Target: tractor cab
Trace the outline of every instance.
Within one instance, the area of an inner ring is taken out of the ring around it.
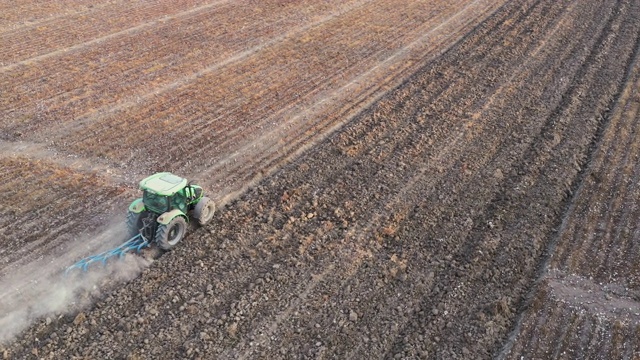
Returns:
[[[144,191],[142,201],[149,210],[159,214],[177,209],[186,214],[190,210],[189,207],[191,205],[202,196],[202,188],[189,184],[186,179],[177,176],[170,173],[159,173],[144,179],[140,183],[140,189]]]
[[[185,234],[190,214],[202,225],[209,221],[213,216],[215,205],[210,199],[204,196],[202,187],[192,184],[185,179],[168,172],[163,172],[155,174],[144,179],[140,182],[139,186],[143,193],[141,198],[137,199],[130,205],[127,217],[128,228],[131,236],[141,234],[146,240],[154,239],[161,248],[168,250],[180,241]]]

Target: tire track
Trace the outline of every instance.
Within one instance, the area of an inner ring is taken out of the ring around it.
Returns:
[[[200,78],[213,74],[232,64],[244,61],[255,54],[278,43],[286,40],[293,36],[339,16],[345,12],[353,11],[364,4],[371,2],[371,0],[363,1],[347,3],[336,11],[326,14],[319,19],[310,23],[290,29],[286,32],[250,48],[233,54],[198,71],[152,89],[144,94],[129,98],[115,104],[107,104],[94,111],[88,116],[84,116],[71,122],[67,121],[64,125],[65,132],[59,136],[76,135],[82,138],[83,134],[76,134],[82,129],[99,124],[108,117],[118,115],[140,107],[140,103],[153,102],[150,109],[141,109],[145,111],[166,108],[166,106],[158,105],[155,99],[161,96],[172,98],[181,95],[185,92],[175,94],[177,91],[191,83],[198,82]],[[109,121],[108,128],[129,120],[125,118],[114,121]],[[155,114],[152,119],[162,118],[161,114]],[[93,136],[97,135],[94,131]]]
[[[586,199],[586,204],[591,203],[595,200],[589,198],[589,193],[584,193],[591,185],[585,182],[588,177],[593,171],[593,164],[587,170],[582,172],[577,183],[577,190],[573,191],[574,195],[573,200],[569,204],[564,216],[563,223],[558,231],[556,235],[557,240],[552,241],[548,253],[547,259],[543,261],[541,268],[542,273],[540,274],[535,287],[536,291],[541,292],[540,288],[543,287],[545,275],[550,266],[555,267],[558,262],[566,264],[573,255],[567,256],[570,253],[563,253],[563,247],[567,244],[566,236],[572,233],[577,234],[574,229],[586,226],[590,226],[588,222],[579,220],[575,222],[569,220],[571,216],[566,214],[576,214],[579,210],[576,199]],[[609,121],[601,125],[600,135],[596,136],[590,150],[594,155],[586,161],[598,163],[603,160],[608,165],[610,161],[614,161],[611,157],[616,155],[612,151],[604,150],[607,139],[617,132],[616,121],[617,116],[613,115],[607,115],[613,117]],[[516,323],[515,329],[503,347],[499,357],[503,358],[509,356],[506,354],[511,354],[515,355],[527,348],[519,345],[516,347],[517,351],[510,350],[514,345],[514,341],[521,342],[531,330],[530,325],[523,325],[522,317],[526,316],[525,324],[529,323],[532,315],[522,315],[534,312],[529,305],[525,305],[524,308],[529,308],[525,311],[521,312]],[[629,83],[629,77],[636,62],[638,49],[638,35],[636,32],[635,39],[629,44],[633,44],[625,65],[625,73],[616,91],[617,95],[612,98],[614,102],[607,108],[620,108],[620,101],[625,95],[620,96],[623,92],[623,87]],[[622,10],[619,5],[617,8],[618,17],[624,19],[628,12],[632,13],[638,9],[632,9]],[[565,310],[561,314],[555,317],[548,317],[545,315],[539,315],[548,322],[552,322],[558,318],[573,312]],[[572,244],[573,250],[573,254],[581,254],[582,252],[576,246],[576,244]],[[617,29],[619,25],[609,25],[609,28]],[[531,299],[534,295],[529,295],[529,299],[526,304],[531,304]],[[572,243],[578,240],[574,234]],[[572,345],[573,350],[577,348],[576,345]],[[575,265],[569,265],[570,267],[575,269]],[[519,340],[513,340],[516,335]],[[619,24],[625,22],[620,19]],[[539,296],[546,299],[546,296],[540,295]],[[559,246],[555,245],[559,240]],[[607,217],[608,211],[604,213]],[[551,340],[557,338],[547,338]],[[532,329],[538,329],[537,326]]]
[[[615,209],[609,213],[606,219],[607,227],[602,243],[614,243],[619,244],[620,249],[607,249],[602,246],[601,247],[607,254],[597,265],[594,272],[598,278],[606,278],[610,274],[612,269],[614,274],[623,274],[617,269],[617,261],[622,254],[622,248],[626,245],[621,237],[623,226],[633,227],[629,221],[631,212],[638,214],[638,210],[633,195],[633,191],[640,178],[640,167],[637,166],[635,159],[630,159],[631,154],[636,154],[640,153],[640,143],[629,141],[626,149],[621,160],[617,162],[620,165],[614,169],[619,174],[612,185],[617,189],[615,200],[610,200],[608,209]],[[638,128],[640,125],[640,118],[637,105],[635,112],[631,112],[629,119],[635,119],[633,128]],[[630,138],[634,138],[631,136],[622,136],[618,139]],[[612,151],[618,151],[614,145]],[[593,261],[590,266],[594,266]],[[601,258],[595,256],[592,258]]]
[[[112,125],[113,125],[113,124],[112,123]],[[193,164],[192,163],[192,165],[193,165]]]
[[[114,1],[102,3],[97,5],[92,1],[86,1],[87,5],[83,5],[84,1],[75,1],[73,0],[66,4],[60,1],[56,2],[58,8],[55,13],[40,4],[26,4],[22,1],[20,5],[5,3],[0,4],[0,11],[4,16],[0,25],[0,33],[15,31],[27,27],[31,27],[53,22],[65,16],[80,14],[86,14],[104,7],[110,6]],[[28,14],[32,15],[29,19],[25,21],[24,14]],[[82,10],[76,10],[80,6],[84,6]],[[70,10],[72,7],[74,10]],[[17,23],[22,22],[22,24]]]
[[[563,253],[563,249],[559,249],[556,251],[558,251],[557,255],[554,255],[555,258],[560,259],[566,258],[570,255],[567,253]],[[602,162],[612,163],[612,159],[610,158],[614,155],[613,154],[612,152],[608,152],[603,155],[607,158]],[[592,223],[588,223],[590,224],[586,224],[587,228],[585,233],[592,233],[595,231],[595,227],[591,227]],[[595,200],[594,201],[599,204],[600,202],[601,201]],[[581,253],[584,251],[578,250],[577,253]],[[588,246],[589,245],[584,245],[583,248]],[[593,195],[599,196],[599,194],[595,194]],[[572,227],[575,224],[571,224]],[[578,241],[580,240],[576,239],[574,240]]]
[[[406,191],[404,191],[404,190],[399,193],[401,194],[396,197],[393,198],[397,200],[406,198],[409,196],[406,196]],[[380,219],[378,219],[374,216],[373,220],[370,222],[374,223],[378,223]],[[368,231],[359,230],[355,233],[368,234]],[[410,185],[417,183],[413,181],[409,181],[407,187],[408,187],[412,186]],[[374,206],[364,206],[367,208],[376,207]],[[455,149],[455,140],[452,144],[452,145]],[[444,155],[447,152],[441,152],[440,154]],[[370,235],[365,235],[362,237],[367,237]],[[389,204],[389,201],[384,202]],[[394,207],[389,205],[388,205],[388,207]],[[430,186],[424,186],[428,188]]]
[[[534,158],[542,154],[542,156],[548,156],[551,152],[545,153],[539,150],[536,144],[544,144],[548,147],[555,147],[561,145],[567,137],[560,137],[560,142],[556,144],[546,141],[548,134],[552,133],[551,129],[555,129],[559,127],[567,129],[565,120],[575,109],[576,104],[578,104],[579,94],[583,92],[585,88],[588,88],[589,80],[577,82],[576,79],[590,78],[592,82],[595,74],[591,69],[595,68],[591,65],[596,57],[600,52],[595,50],[604,42],[604,37],[611,33],[604,30],[611,25],[611,21],[613,21],[614,17],[608,17],[609,23],[600,29],[600,37],[593,44],[588,47],[590,49],[583,64],[575,74],[573,80],[569,82],[570,86],[565,91],[565,95],[563,95],[562,102],[555,107],[554,112],[548,117],[544,126],[537,136],[528,150],[529,154],[523,157],[523,159],[529,159]],[[545,165],[545,159],[543,158],[537,163]],[[562,130],[557,132],[562,134]]]
[[[255,183],[266,174],[270,173],[295,157],[345,124],[355,114],[365,107],[370,105],[379,99],[390,86],[386,86],[381,89],[375,88],[366,92],[361,97],[367,101],[358,100],[355,106],[349,107],[345,113],[339,112],[339,116],[332,116],[326,117],[324,108],[330,106],[326,99],[343,99],[342,93],[346,93],[355,84],[360,84],[368,78],[379,78],[370,74],[381,68],[392,68],[394,63],[418,43],[423,43],[430,38],[431,32],[428,33],[412,43],[399,50],[387,59],[328,95],[322,97],[320,101],[312,105],[311,110],[305,110],[292,115],[287,123],[302,123],[301,119],[315,118],[323,121],[310,124],[300,129],[296,129],[296,135],[292,135],[289,129],[295,126],[281,126],[272,131],[265,133],[228,157],[221,161],[216,161],[217,165],[210,168],[209,173],[215,174],[217,170],[227,166],[231,161],[239,166],[223,172],[243,173],[249,184]],[[271,170],[263,171],[257,176],[251,173],[253,163],[238,162],[237,158],[245,155],[249,151],[256,154],[262,153],[263,158],[259,158],[256,162],[262,164],[269,164],[263,168]],[[268,143],[270,139],[292,139],[285,145],[280,144],[274,145],[267,151],[262,147],[257,147],[256,144]],[[454,19],[467,12],[469,5],[448,20]],[[345,119],[339,122],[334,121],[336,117]],[[229,189],[224,189],[223,193],[230,193]],[[395,78],[403,78],[399,74]],[[297,135],[302,132],[303,136]]]
[[[621,11],[613,17],[610,31],[600,13],[616,4],[539,1],[510,1],[474,32],[407,81],[318,145],[232,203],[215,223],[216,233],[201,232],[189,245],[162,258],[145,276],[121,288],[116,295],[87,313],[86,323],[75,326],[70,318],[54,326],[36,325],[10,348],[11,354],[26,355],[35,349],[42,356],[59,357],[62,353],[95,358],[119,356],[148,356],[195,357],[205,353],[271,358],[291,356],[324,357],[357,357],[365,353],[372,357],[442,357],[486,356],[507,332],[505,325],[515,317],[514,303],[529,285],[543,251],[544,237],[554,224],[545,217],[560,207],[564,183],[579,171],[565,161],[590,148],[584,134],[595,133],[591,116],[606,114],[609,87],[599,80],[604,77],[616,87],[624,71],[612,60],[629,56],[628,33],[613,42],[601,41],[596,32],[616,33],[612,28],[635,16]],[[561,339],[572,326],[564,306],[544,307],[546,297],[574,288],[559,281],[549,283],[556,287],[539,299],[544,318],[528,314],[546,332],[544,336],[524,338],[553,355],[563,343],[545,342],[546,337]],[[585,343],[597,354],[621,349],[607,342],[607,330],[587,331]],[[41,343],[53,331],[71,327],[64,339]],[[544,81],[565,75],[567,82],[529,83],[536,71]],[[512,32],[483,32],[497,24]],[[499,43],[501,34],[511,34],[512,44]],[[583,27],[574,27],[563,18],[578,18]],[[558,327],[543,326],[547,319],[557,319]],[[526,14],[517,24],[509,23],[515,14]],[[525,36],[529,26],[540,27],[531,37]],[[489,253],[478,253],[484,244],[493,247]],[[585,326],[600,327],[588,318]]]
[[[612,160],[610,157],[614,155],[614,152],[606,151],[604,160],[602,160],[603,163],[610,164]],[[591,223],[584,222],[583,225],[578,224],[576,227],[577,228],[581,226],[586,226],[587,228],[585,233],[591,233],[596,230],[594,227],[590,227]],[[554,254],[554,258],[561,259],[566,259],[564,260],[559,260],[562,262],[567,262],[568,256],[563,255],[562,249],[558,249],[558,253],[557,258]],[[592,199],[589,201],[597,203],[601,203],[601,201]],[[582,245],[582,249],[591,247],[586,245]],[[582,251],[577,251],[576,254],[583,254],[584,250]],[[600,193],[594,193],[595,196],[600,196]],[[633,59],[632,62],[627,66],[631,67],[633,63]],[[584,196],[590,196],[585,194]],[[610,215],[604,215],[607,217]],[[614,129],[610,131],[615,131]],[[601,144],[597,146],[602,146]],[[603,209],[607,206],[605,205]],[[608,214],[608,212],[605,213]],[[609,126],[611,125],[606,125]]]
[[[179,21],[163,23],[121,40],[128,46],[123,46],[115,40],[58,58],[56,62],[48,62],[37,68],[31,66],[23,72],[16,71],[22,79],[17,87],[16,72],[8,74],[5,81],[8,87],[16,87],[15,91],[7,95],[3,100],[8,120],[22,117],[34,131],[43,120],[64,124],[77,118],[95,116],[112,111],[111,107],[125,101],[132,107],[146,97],[157,96],[165,86],[171,91],[182,83],[171,85],[178,78],[190,75],[199,76],[198,71],[207,66],[207,62],[224,62],[226,58],[237,56],[249,47],[256,46],[281,34],[273,34],[273,28],[277,25],[284,29],[295,28],[299,21],[307,21],[309,14],[299,13],[304,4],[293,7],[278,7],[271,11],[271,16],[266,18],[237,5],[226,12],[206,11]],[[242,27],[243,21],[249,21],[256,18],[265,19],[228,35],[227,27]],[[201,30],[193,27],[195,22],[205,30],[210,29],[202,39],[196,37]],[[314,9],[319,12],[331,12],[325,7],[319,6]],[[77,57],[86,58],[85,65],[77,62]],[[183,45],[175,43],[182,37],[186,38]],[[212,48],[208,49],[197,48],[198,43]],[[265,9],[273,5],[265,2]],[[151,45],[158,47],[149,51]],[[195,47],[184,49],[185,45]]]
[[[123,203],[124,188],[109,184],[106,179],[94,175],[80,174],[44,161],[34,162],[23,157],[0,158],[5,177],[2,183],[2,196],[3,210],[0,216],[0,227],[4,236],[4,250],[1,258],[0,277],[6,277],[12,269],[17,269],[21,265],[38,259],[44,253],[58,253],[59,248],[64,248],[64,242],[74,243],[73,235],[91,232],[91,228],[101,229],[111,206]],[[90,192],[93,198],[86,199],[80,204],[75,200]],[[69,221],[70,218],[81,218],[84,213],[84,221],[79,222]],[[86,216],[87,211],[93,215]],[[31,202],[26,202],[27,197]]]
[[[121,37],[129,36],[144,29],[155,27],[163,23],[184,17],[192,16],[199,13],[216,7],[229,1],[230,0],[219,0],[174,14],[166,15],[159,18],[142,23],[141,24],[102,36],[77,44],[58,49],[47,53],[31,57],[27,59],[16,61],[0,67],[0,74],[14,70],[20,67],[28,65],[30,66],[36,63],[71,52],[77,51],[81,49],[103,43],[110,40]]]
[[[2,33],[2,38],[6,42],[5,51],[0,54],[0,65],[8,65],[18,62],[29,63],[30,59],[63,49],[72,48],[84,42],[110,35],[119,30],[130,28],[138,24],[156,20],[161,15],[173,14],[195,8],[203,4],[204,0],[187,0],[179,3],[163,0],[163,1],[144,3],[107,4],[89,5],[89,10],[77,12],[64,16],[55,16],[51,20],[39,23],[35,26],[31,24],[16,30]],[[107,18],[111,21],[100,21]]]

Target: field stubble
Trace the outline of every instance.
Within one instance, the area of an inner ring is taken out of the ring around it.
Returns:
[[[565,355],[586,351],[596,357],[609,353],[630,357],[636,352],[636,331],[634,268],[618,267],[618,263],[633,260],[635,197],[635,127],[637,116],[637,61],[640,7],[633,1],[571,1],[517,0],[501,6],[480,1],[429,6],[413,1],[403,14],[397,1],[347,2],[339,11],[318,13],[306,26],[296,23],[287,35],[214,69],[204,66],[185,83],[178,77],[155,96],[143,88],[138,103],[134,94],[113,102],[115,111],[61,117],[59,130],[22,131],[41,122],[17,121],[11,110],[3,114],[7,140],[49,141],[58,150],[112,163],[117,174],[166,168],[188,171],[190,165],[205,169],[198,173],[220,194],[256,178],[256,169],[269,175],[223,209],[212,225],[193,233],[185,245],[158,259],[138,277],[102,299],[77,322],[74,317],[36,323],[7,348],[7,354],[21,358],[31,354],[51,358],[71,355],[92,358],[165,356],[239,358],[336,357],[471,358]],[[197,140],[168,147],[164,157],[156,148],[170,137]],[[180,155],[199,153],[188,166],[171,165]],[[135,143],[136,132],[154,136],[159,142]],[[472,9],[489,17],[475,28]],[[272,134],[274,143],[258,141],[260,133]],[[25,115],[40,111],[23,100]],[[118,143],[138,150],[137,156],[117,147]],[[618,194],[602,190],[621,185]],[[220,185],[225,175],[237,179]],[[294,59],[284,64],[278,56]]]

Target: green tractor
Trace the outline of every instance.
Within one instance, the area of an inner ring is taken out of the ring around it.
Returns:
[[[148,177],[142,180],[139,187],[143,192],[142,198],[137,199],[130,204],[127,215],[127,226],[130,238],[140,235],[148,242],[155,242],[161,249],[170,250],[180,242],[186,235],[190,215],[201,225],[208,223],[213,217],[215,210],[215,205],[213,201],[204,195],[202,187],[192,184],[185,179],[168,172],[161,172]]]

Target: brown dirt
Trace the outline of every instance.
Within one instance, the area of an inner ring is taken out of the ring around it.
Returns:
[[[52,246],[69,242],[55,232],[79,233],[88,208],[108,217],[132,195],[135,182],[148,171],[173,170],[199,179],[224,206],[211,225],[194,230],[180,247],[156,260],[139,277],[127,283],[107,284],[92,306],[38,320],[0,350],[8,358],[461,358],[636,357],[639,305],[637,257],[637,138],[640,30],[640,4],[630,0],[582,1],[517,0],[513,1],[407,2],[387,1],[220,3],[219,7],[189,1],[125,27],[118,1],[91,11],[76,0],[77,10],[61,9],[35,21],[57,21],[89,11],[119,18],[112,29],[75,42],[66,38],[54,49],[35,43],[31,53],[0,68],[0,83],[16,91],[0,96],[2,136],[3,195],[16,188],[25,193],[1,199],[9,206],[0,214],[5,230],[38,208],[39,203],[61,204],[62,212],[39,210],[46,219],[68,220],[69,231],[56,222],[30,240],[2,239],[4,269],[14,269],[18,256],[27,260],[53,253]],[[37,223],[35,215],[10,230],[12,234],[27,234]],[[28,7],[9,18],[23,31]],[[101,209],[85,194],[92,185],[106,206]],[[84,200],[84,207],[74,208],[68,197]],[[45,191],[52,184],[61,184],[54,196]],[[29,179],[23,187],[11,178]],[[31,243],[31,255],[21,253]]]
[[[565,212],[560,229],[554,236],[549,258],[545,260],[538,284],[531,292],[527,310],[518,318],[517,325],[502,353],[505,358],[518,358],[522,355],[533,358],[550,357],[574,358],[578,356],[588,358],[637,358],[640,354],[640,346],[636,339],[640,324],[640,275],[638,267],[638,238],[640,234],[637,223],[640,192],[638,188],[639,172],[638,166],[639,146],[636,133],[640,116],[640,64],[637,59],[638,43],[623,90],[608,115],[608,121],[603,125],[588,166],[581,175],[579,184]],[[546,324],[558,324],[551,327]]]

